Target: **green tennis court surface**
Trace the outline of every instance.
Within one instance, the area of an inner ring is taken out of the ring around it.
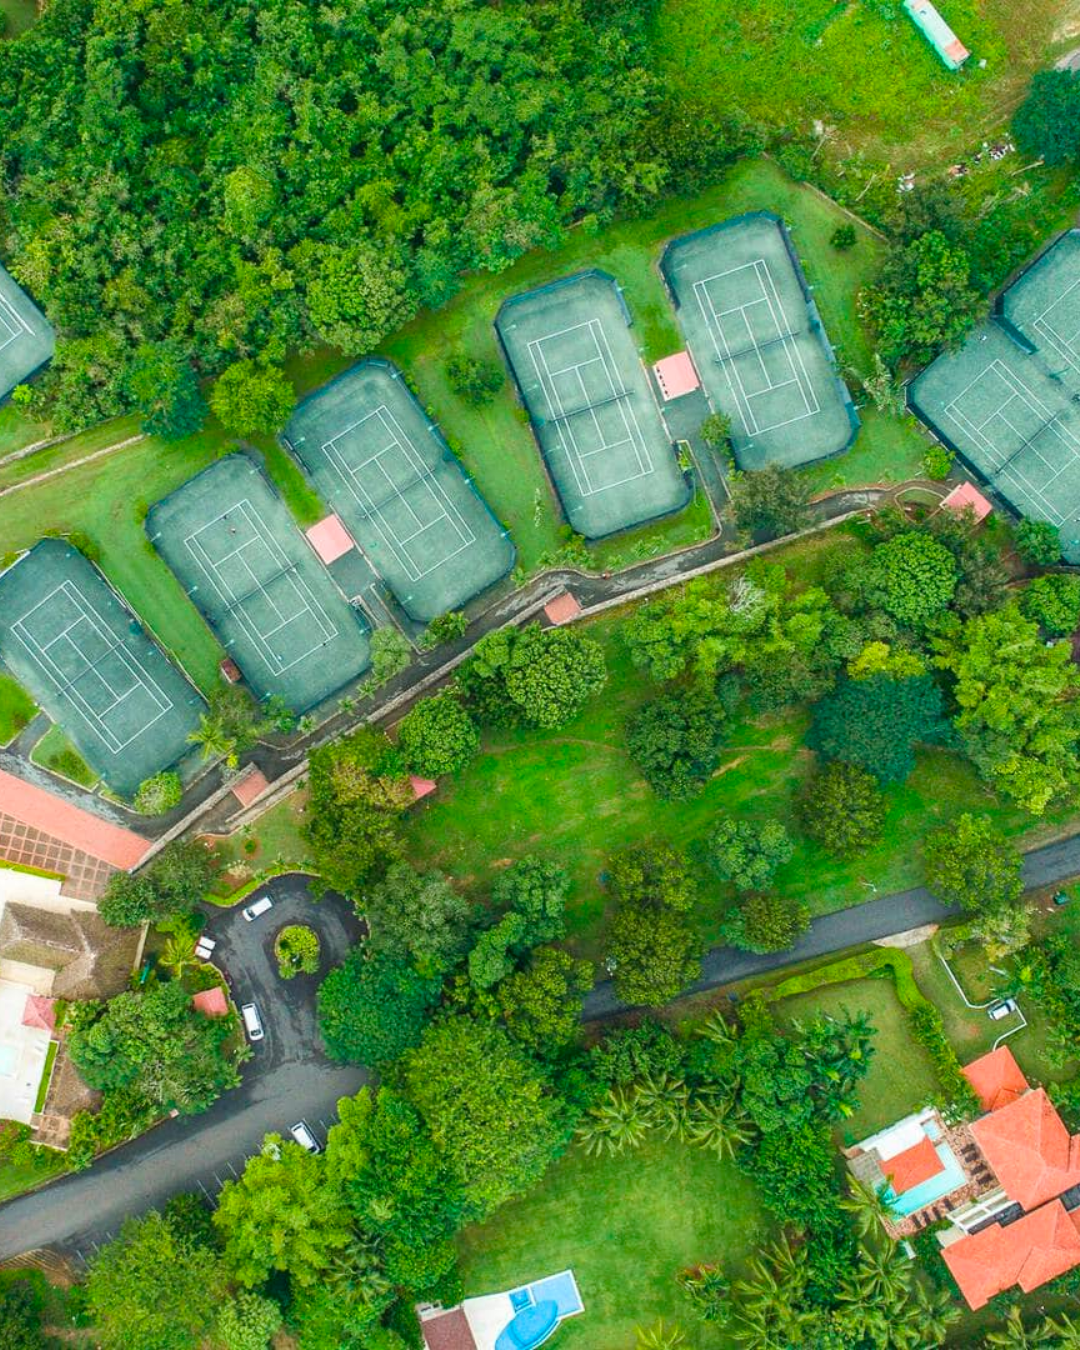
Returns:
[[[1064,555],[1071,562],[1080,563],[1080,231],[1070,231],[1035,262],[1001,298],[995,319],[975,329],[960,350],[942,355],[909,384],[909,405],[933,431],[1021,515],[1058,526]]]
[[[465,603],[504,576],[514,564],[514,549],[508,537],[394,367],[382,359],[365,360],[301,402],[283,433],[283,443],[303,463],[324,501],[335,511],[409,617],[422,624]]]
[[[730,418],[736,460],[742,469],[760,469],[769,465],[793,467],[846,451],[858,430],[858,420],[846,388],[838,377],[827,338],[780,219],[770,212],[747,214],[676,240],[666,248],[661,266],[675,303],[680,325],[711,405]]]
[[[55,345],[55,334],[50,324],[2,266],[0,266],[0,401],[7,397],[13,388],[27,379],[52,357]]]
[[[0,656],[19,681],[69,737],[85,760],[113,791],[129,797],[146,778],[178,761],[189,750],[188,738],[206,707],[200,695],[150,637],[93,564],[63,540],[43,540],[0,576]]]
[[[365,621],[346,601],[297,528],[290,513],[253,461],[236,453],[217,461],[152,508],[145,524],[149,538],[231,654],[257,698],[280,697],[296,713],[306,712],[358,676],[370,663],[370,648]]]
[[[510,299],[501,308],[495,324],[545,461],[571,528],[588,539],[597,539],[681,509],[692,496],[656,404],[629,327],[630,320],[614,279],[592,270]]]

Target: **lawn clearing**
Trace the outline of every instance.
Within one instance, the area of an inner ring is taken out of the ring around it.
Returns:
[[[0,1161],[0,1203],[46,1182],[67,1171],[64,1153],[48,1149],[41,1149],[36,1153],[33,1162],[16,1164],[9,1161]]]
[[[298,789],[258,817],[255,822],[232,835],[213,841],[215,854],[222,860],[223,870],[236,875],[245,871],[252,875],[268,867],[294,864],[298,870],[308,866],[308,848],[301,835],[307,793]]]
[[[31,751],[31,761],[85,788],[93,788],[99,782],[98,777],[67,738],[59,725],[52,725]]]
[[[37,709],[32,699],[10,675],[0,674],[0,745],[6,745],[30,722]]]
[[[863,151],[906,169],[970,148],[1006,119],[1034,70],[1051,63],[1051,55],[1074,45],[1080,11],[1073,0],[1029,0],[1023,5],[956,0],[939,0],[938,8],[973,56],[961,72],[949,72],[897,3],[893,5],[846,4],[835,0],[804,0],[795,8],[786,0],[665,0],[657,29],[661,68],[670,80],[717,102],[720,114],[738,109],[770,126],[794,127],[809,136],[815,118],[824,123],[843,152]]]
[[[783,1000],[773,1005],[773,1013],[782,1024],[796,1018],[806,1020],[818,1014],[839,1018],[846,1012],[867,1014],[877,1033],[873,1041],[874,1051],[869,1071],[856,1090],[860,1105],[854,1115],[837,1127],[837,1133],[853,1141],[870,1135],[926,1104],[941,1088],[927,1053],[912,1039],[908,1017],[900,1003],[891,978],[866,978],[818,988]]]
[[[458,1241],[466,1297],[496,1292],[572,1267],[582,1297],[585,1313],[562,1323],[557,1338],[558,1350],[629,1350],[637,1327],[663,1317],[666,1323],[680,1323],[686,1332],[685,1350],[725,1350],[734,1343],[719,1330],[697,1321],[675,1278],[680,1270],[694,1263],[720,1260],[737,1277],[747,1254],[768,1236],[769,1224],[757,1201],[753,1185],[729,1163],[718,1163],[709,1153],[675,1142],[652,1142],[614,1158],[590,1158],[577,1148],[549,1169],[541,1183],[529,1194],[502,1207],[486,1224],[465,1229]]]

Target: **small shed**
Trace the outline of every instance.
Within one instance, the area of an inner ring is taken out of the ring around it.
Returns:
[[[945,65],[952,71],[958,71],[971,55],[930,0],[904,0],[904,9],[929,42]]]
[[[670,401],[700,389],[700,380],[688,350],[674,354],[655,363],[653,369],[654,375],[665,401]]]
[[[222,677],[228,684],[236,684],[240,682],[242,678],[242,673],[236,662],[230,657],[226,657],[219,663],[219,670]]]
[[[941,503],[941,508],[959,514],[969,509],[973,512],[976,522],[980,523],[992,513],[992,505],[984,495],[970,482],[962,482],[951,490]]]
[[[328,565],[350,551],[355,546],[353,540],[337,515],[332,512],[306,531],[306,537],[321,561]]]
[[[27,997],[22,1018],[22,1025],[28,1027],[51,1032],[55,1030],[56,1019],[53,999],[45,996],[32,994]]]
[[[420,800],[428,796],[436,790],[438,785],[436,781],[410,774],[409,781],[415,800]]]
[[[246,807],[256,800],[269,786],[268,779],[254,766],[250,766],[247,771],[231,785],[231,793],[241,806]]]
[[[553,597],[544,607],[544,613],[549,622],[555,627],[570,622],[582,612],[581,605],[570,591],[564,590]]]
[[[192,997],[192,1006],[199,1012],[206,1016],[215,1017],[227,1015],[229,1010],[226,996],[224,990],[219,986],[213,986],[212,988],[199,992]]]

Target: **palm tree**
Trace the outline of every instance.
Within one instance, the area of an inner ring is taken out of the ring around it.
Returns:
[[[648,1113],[643,1107],[639,1094],[635,1089],[611,1088],[601,1102],[592,1107],[577,1133],[579,1141],[590,1156],[608,1154],[615,1156],[628,1146],[636,1149],[644,1141],[649,1125]]]
[[[1043,1321],[1039,1329],[1041,1334],[1048,1338],[1049,1343],[1054,1345],[1059,1350],[1080,1350],[1080,1325],[1067,1316],[1063,1315],[1058,1318],[1048,1318]]]
[[[914,1281],[908,1306],[903,1315],[893,1321],[892,1330],[897,1350],[924,1350],[925,1346],[944,1345],[950,1328],[960,1317],[960,1310],[944,1290],[928,1290],[924,1284]]]
[[[684,1082],[662,1072],[656,1075],[647,1075],[637,1087],[638,1098],[651,1126],[660,1130],[664,1138],[683,1140],[686,1136],[689,1102],[689,1092]]]
[[[337,1298],[351,1305],[365,1304],[373,1307],[385,1304],[391,1295],[392,1287],[382,1268],[380,1251],[375,1243],[362,1237],[356,1237],[341,1252],[323,1278],[327,1286]]]
[[[868,1245],[861,1248],[859,1263],[846,1275],[837,1296],[840,1302],[864,1305],[886,1305],[894,1307],[905,1302],[911,1287],[911,1267],[899,1256],[894,1243]]]
[[[675,1350],[685,1344],[685,1334],[677,1324],[670,1327],[665,1326],[662,1318],[649,1328],[637,1327],[636,1350]]]
[[[839,1201],[840,1207],[852,1217],[855,1226],[861,1238],[865,1239],[880,1235],[886,1224],[887,1208],[883,1199],[884,1185],[877,1190],[873,1190],[852,1176],[849,1180],[849,1194]]]
[[[702,1095],[693,1100],[690,1106],[688,1136],[690,1142],[713,1153],[721,1160],[733,1158],[739,1147],[749,1142],[754,1135],[746,1114],[728,1098]]]
[[[724,1018],[720,1012],[716,1012],[698,1028],[698,1034],[704,1038],[718,1045],[725,1046],[733,1045],[739,1038],[735,1027]]]
[[[166,942],[158,956],[158,964],[170,972],[174,978],[178,978],[186,967],[194,963],[195,958],[192,943],[185,935],[173,935]]]
[[[1001,1327],[987,1333],[983,1343],[985,1347],[993,1347],[993,1350],[1045,1350],[1055,1344],[1051,1334],[1048,1338],[1045,1323],[1037,1328],[1025,1329],[1019,1308],[1014,1305],[1010,1309],[1005,1322]]]

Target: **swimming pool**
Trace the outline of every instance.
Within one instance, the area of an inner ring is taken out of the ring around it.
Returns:
[[[890,1188],[886,1195],[888,1206],[893,1213],[899,1216],[907,1216],[931,1204],[965,1184],[967,1177],[948,1144],[940,1143],[935,1145],[935,1150],[943,1166],[944,1170],[907,1191],[897,1198]]]

